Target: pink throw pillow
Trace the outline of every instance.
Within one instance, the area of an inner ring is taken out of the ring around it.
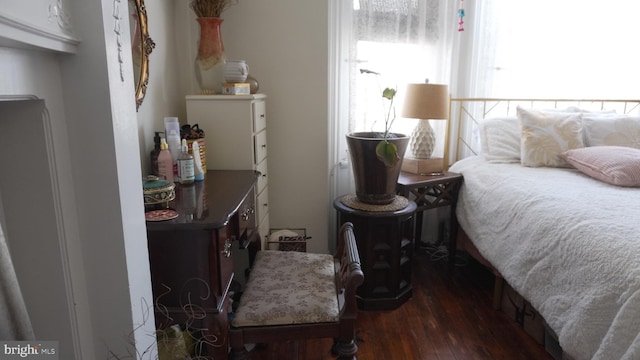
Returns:
[[[632,187],[640,187],[640,149],[616,146],[594,146],[568,150],[561,154],[564,160],[578,170],[587,175],[604,182],[614,185]]]

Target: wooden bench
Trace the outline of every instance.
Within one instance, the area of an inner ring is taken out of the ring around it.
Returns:
[[[297,252],[264,250],[257,253],[250,275],[231,324],[229,335],[231,350],[231,358],[236,360],[249,358],[244,344],[258,344],[310,338],[321,338],[330,337],[335,340],[331,351],[341,359],[356,359],[357,348],[355,336],[355,322],[357,314],[356,290],[364,281],[352,224],[346,222],[340,229],[338,236],[338,246],[334,255]]]

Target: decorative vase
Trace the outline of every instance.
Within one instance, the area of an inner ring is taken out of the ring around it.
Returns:
[[[401,169],[402,161],[410,138],[404,134],[390,133],[388,141],[396,145],[399,159],[392,166],[388,166],[376,156],[376,147],[380,141],[383,141],[382,134],[377,132],[358,132],[349,134],[346,137],[351,159],[352,168],[354,176],[357,199],[361,202],[369,204],[380,205],[390,204],[394,201],[396,194],[396,185]]]
[[[201,89],[202,94],[217,94],[222,93],[222,84],[224,81],[224,73],[226,60],[221,33],[221,25],[224,19],[218,18],[202,18],[196,18],[200,26],[200,36],[198,42],[198,51],[195,63],[195,70],[196,78]]]
[[[254,77],[249,74],[246,79],[245,81],[250,84],[250,92],[251,94],[255,94],[258,92],[259,88],[259,82]]]

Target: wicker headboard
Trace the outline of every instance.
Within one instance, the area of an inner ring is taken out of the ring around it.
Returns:
[[[640,100],[589,99],[520,99],[498,98],[450,98],[450,116],[447,131],[447,139],[444,156],[447,162],[447,168],[455,162],[466,157],[479,154],[480,150],[477,138],[477,127],[479,122],[486,118],[516,116],[516,107],[547,109],[563,109],[574,107],[589,111],[614,111],[619,114],[640,115]]]

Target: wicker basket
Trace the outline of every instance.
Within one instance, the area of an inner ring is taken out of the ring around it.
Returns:
[[[197,154],[193,154],[193,150],[192,145],[194,141],[198,141],[199,151],[199,155],[201,160],[202,166],[204,173],[206,173],[206,167],[205,134],[203,130],[199,128],[199,124],[190,125],[185,123],[180,129],[181,139],[186,139],[189,153],[195,157]]]
[[[306,242],[310,237],[306,237],[306,229],[270,229],[270,232],[267,243],[267,250],[291,251],[306,252]]]

